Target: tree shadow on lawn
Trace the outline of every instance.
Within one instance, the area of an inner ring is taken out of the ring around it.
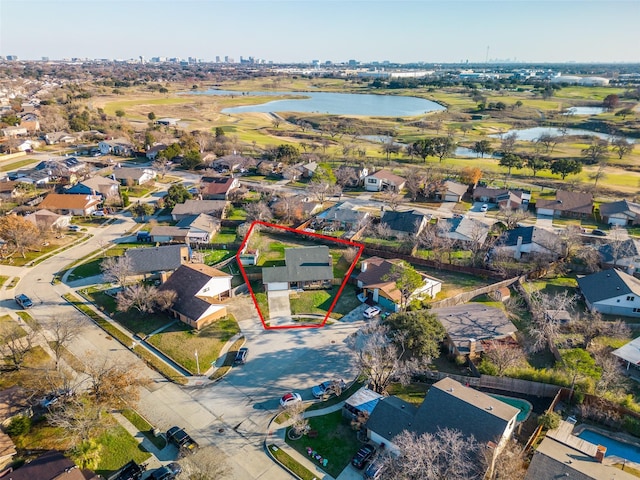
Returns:
[[[320,467],[335,479],[349,463],[352,457],[361,445],[356,437],[356,433],[342,416],[342,410],[327,415],[310,418],[310,429],[319,432],[316,438],[305,436],[298,440],[286,440],[288,444],[306,457],[308,447],[314,450],[324,458],[328,459],[327,467]]]

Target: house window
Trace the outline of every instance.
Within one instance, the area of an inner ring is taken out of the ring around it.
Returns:
[[[369,178],[367,181],[369,182],[367,183],[375,184],[377,183],[377,179],[373,178]]]
[[[627,296],[627,301],[634,301],[635,299],[635,297],[633,296]]]
[[[640,312],[640,308],[633,308],[633,313],[638,313]]]

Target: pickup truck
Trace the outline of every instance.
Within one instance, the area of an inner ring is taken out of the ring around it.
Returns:
[[[188,453],[195,451],[198,447],[197,442],[190,437],[182,428],[175,426],[168,430],[166,434],[167,440],[175,445],[179,448],[181,452]]]

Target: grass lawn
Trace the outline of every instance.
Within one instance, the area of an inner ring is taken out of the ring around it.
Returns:
[[[225,244],[234,243],[236,240],[236,231],[234,228],[224,227],[211,239],[211,243],[220,244]]]
[[[311,448],[323,457],[329,460],[327,466],[322,468],[330,475],[336,478],[349,463],[351,458],[362,444],[356,439],[356,433],[342,417],[342,412],[339,410],[327,415],[310,418],[310,428],[318,432],[318,436],[314,438],[305,437],[294,441],[287,439],[287,443],[303,455],[307,455],[307,447]]]
[[[10,315],[4,315],[0,317],[0,333],[9,332],[13,334],[19,335],[19,337],[23,337],[27,335],[27,332],[21,327],[17,323]]]
[[[325,315],[330,307],[338,292],[340,286],[334,286],[328,290],[313,290],[295,293],[290,296],[290,301],[292,314],[296,315],[309,314],[309,313],[316,314]],[[338,319],[360,305],[360,301],[355,297],[355,286],[346,284],[345,288],[339,298],[331,317]]]
[[[95,472],[103,477],[108,478],[125,464],[131,460],[141,463],[149,458],[151,454],[143,450],[138,441],[127,432],[123,427],[118,424],[114,424],[106,431],[95,440],[102,446],[101,457]]]
[[[318,476],[304,467],[283,450],[278,448],[276,445],[270,445],[269,450],[276,460],[293,472],[300,478],[303,480],[316,480]]]
[[[38,323],[28,312],[24,311],[18,311],[17,314],[31,329],[35,331],[39,330],[40,326]]]
[[[156,437],[153,433],[153,426],[150,424],[133,409],[125,409],[120,413],[128,420],[148,439],[161,451],[166,446],[166,442],[163,437],[160,436]]]
[[[237,207],[233,207],[227,212],[226,217],[226,219],[231,220],[245,220],[247,217],[247,212],[242,208]]]
[[[394,395],[411,404],[418,406],[422,403],[430,386],[429,384],[423,383],[412,383],[405,386],[397,383],[391,385],[387,388],[387,392],[390,395]]]
[[[10,278],[7,276],[0,275],[0,287]]]
[[[208,265],[213,265],[223,261],[230,257],[235,255],[235,253],[228,250],[211,250],[204,252],[204,263]]]

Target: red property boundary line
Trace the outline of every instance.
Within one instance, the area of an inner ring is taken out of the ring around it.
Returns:
[[[364,249],[364,245],[356,242],[319,234],[312,232],[308,232],[280,225],[259,221],[253,221],[236,255],[237,264],[244,278],[256,309],[265,330],[293,329],[298,328],[317,328],[324,327],[340,296]],[[266,227],[280,230],[298,235],[321,239],[348,246],[356,247],[358,250],[356,256],[346,274],[334,299],[321,324],[308,325],[274,326],[268,326],[260,309],[256,298],[245,270],[240,260],[240,256],[246,245],[256,225],[261,225]]]

